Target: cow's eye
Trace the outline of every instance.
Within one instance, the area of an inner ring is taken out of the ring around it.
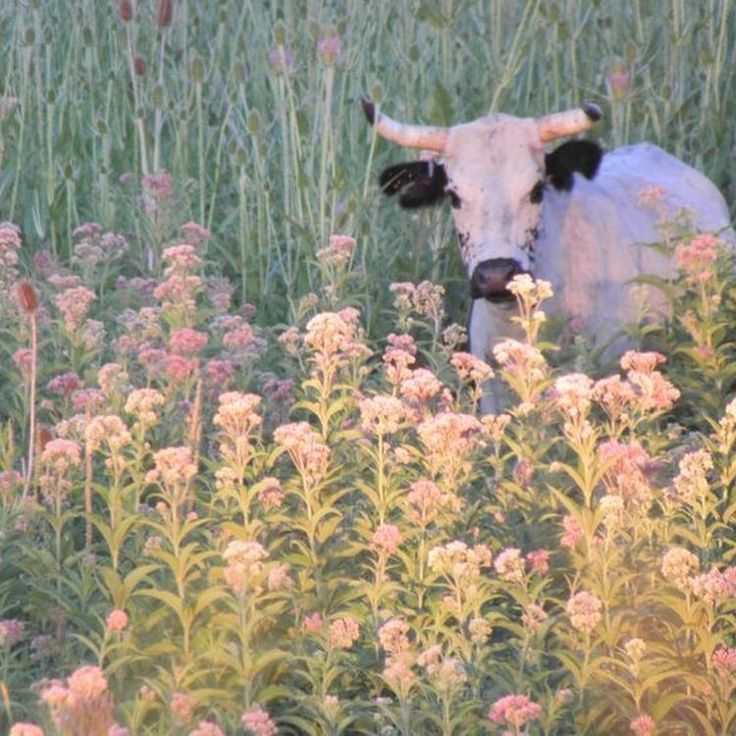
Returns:
[[[538,204],[542,202],[544,193],[545,182],[540,179],[534,186],[530,192],[529,196],[530,202],[534,204]]]

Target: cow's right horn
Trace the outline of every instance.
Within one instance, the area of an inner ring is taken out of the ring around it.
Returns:
[[[537,119],[537,125],[541,142],[549,142],[558,138],[574,135],[590,128],[598,122],[602,115],[600,108],[592,103],[585,103],[581,108],[550,114]]]
[[[413,125],[404,124],[394,120],[382,112],[377,112],[375,105],[368,95],[364,95],[360,100],[366,117],[371,125],[375,126],[379,134],[386,139],[404,146],[442,152],[444,149],[448,133],[447,129],[442,127]]]

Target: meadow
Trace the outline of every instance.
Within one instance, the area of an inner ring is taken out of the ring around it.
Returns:
[[[734,256],[714,238],[677,223],[660,242],[680,266],[677,278],[659,284],[673,310],[667,324],[631,324],[632,349],[607,366],[582,339],[560,351],[544,318],[546,284],[521,278],[516,285],[525,340],[501,344],[487,364],[465,353],[468,288],[447,210],[403,213],[381,199],[376,174],[405,154],[373,136],[357,101],[365,91],[397,119],[444,125],[495,111],[532,116],[595,101],[605,113],[593,136],[606,147],[650,139],[710,175],[734,209],[736,12],[731,1],[423,0],[390,3],[5,0],[0,8],[0,449],[0,731],[15,736],[227,736],[289,734],[720,735],[736,734],[736,373]],[[513,399],[498,415],[478,413],[481,384],[495,372]]]

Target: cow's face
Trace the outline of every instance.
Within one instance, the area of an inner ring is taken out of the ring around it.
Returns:
[[[545,142],[590,126],[599,114],[596,107],[535,119],[521,119],[505,115],[489,115],[473,122],[444,129],[402,125],[381,115],[376,124],[382,136],[403,144],[431,148],[435,159],[391,166],[382,173],[380,181],[386,194],[400,193],[400,205],[410,208],[434,204],[445,198],[449,199],[458,233],[462,257],[467,269],[472,296],[499,303],[513,298],[505,286],[517,274],[533,271],[534,253],[540,221],[544,189],[547,183],[564,190],[572,187],[572,171],[580,171],[590,179],[597,170],[601,154],[596,144],[583,141],[568,142],[551,154],[545,154]],[[366,110],[369,120],[374,123],[375,110]]]

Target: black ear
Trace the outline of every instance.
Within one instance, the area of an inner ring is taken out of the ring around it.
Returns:
[[[432,161],[416,161],[393,165],[387,168],[380,174],[379,183],[385,195],[391,196],[400,191],[399,202],[401,207],[411,209],[434,205],[440,202],[446,194],[447,176],[443,165]]]
[[[602,150],[599,145],[593,142],[584,140],[575,140],[566,142],[550,153],[545,156],[546,173],[550,183],[558,190],[571,191],[573,184],[573,172],[579,172],[589,180],[594,178],[598,170],[603,154]]]

